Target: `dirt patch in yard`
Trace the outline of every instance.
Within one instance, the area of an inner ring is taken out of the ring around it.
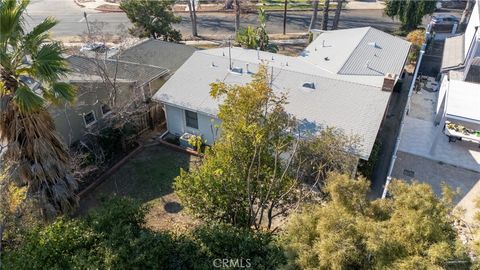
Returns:
[[[135,199],[149,206],[150,210],[146,218],[148,227],[154,230],[169,230],[176,231],[188,229],[199,224],[199,221],[188,215],[173,189],[173,184],[175,177],[179,175],[180,169],[188,170],[190,168],[197,165],[198,157],[192,156],[182,152],[175,151],[165,146],[155,145],[146,148],[141,152],[135,156],[123,166],[113,175],[99,186],[83,199],[81,200],[78,214],[85,214],[90,210],[101,205],[103,200],[111,196],[123,196]]]

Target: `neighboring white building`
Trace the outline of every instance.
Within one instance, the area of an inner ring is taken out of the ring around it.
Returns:
[[[407,41],[370,27],[319,32],[318,37],[297,57],[239,48],[222,48],[196,51],[159,90],[152,99],[164,104],[169,132],[177,136],[187,133],[201,135],[210,145],[219,136],[217,128],[220,123],[216,116],[219,102],[210,96],[210,83],[220,81],[229,84],[245,84],[251,81],[253,75],[261,63],[267,65],[272,76],[272,89],[278,93],[286,93],[288,98],[286,110],[300,121],[303,128],[314,131],[326,126],[331,126],[341,129],[348,134],[359,136],[363,141],[363,148],[360,154],[361,158],[368,159],[387,108],[392,91],[396,83],[402,76],[410,45]]]
[[[480,28],[480,8],[479,1],[477,0],[472,12],[471,16],[464,34],[454,37],[448,38],[445,44],[445,48],[442,61],[442,76],[436,110],[435,124],[444,126],[447,121],[451,123],[457,124],[472,130],[476,130],[480,131]],[[447,128],[443,130],[450,138],[452,142],[463,137],[463,139],[470,140],[480,143],[480,136],[464,136],[461,134],[453,134],[451,130]]]

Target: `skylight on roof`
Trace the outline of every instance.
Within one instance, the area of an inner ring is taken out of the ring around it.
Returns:
[[[313,82],[307,82],[303,83],[302,87],[308,89],[314,90],[315,88],[315,83]]]
[[[241,67],[232,67],[231,72],[239,74],[242,74],[243,72],[243,68]]]

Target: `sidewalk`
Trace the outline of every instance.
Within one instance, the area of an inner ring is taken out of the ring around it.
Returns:
[[[104,0],[72,0],[79,6],[87,9],[94,10],[101,12],[124,12],[119,8],[119,4],[108,2]],[[345,9],[356,10],[373,10],[384,9],[384,4],[382,2],[370,0],[368,1],[349,1],[346,5]],[[223,4],[202,4],[197,7],[197,12],[201,13],[216,12],[221,12],[230,13],[234,11],[223,9]],[[184,4],[174,4],[173,10],[178,13],[188,12],[188,7]],[[312,9],[301,6],[297,8],[289,7],[288,11],[312,11]],[[277,12],[282,11],[283,13],[283,8],[279,7],[279,9],[267,9],[266,12]],[[253,11],[257,10],[255,6],[249,6],[244,8]],[[261,7],[261,4],[257,4],[256,7]]]

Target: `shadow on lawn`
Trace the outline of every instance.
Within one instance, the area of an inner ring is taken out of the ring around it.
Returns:
[[[78,214],[84,214],[90,209],[96,207],[106,198],[110,196],[124,196],[132,198],[144,203],[161,200],[163,196],[173,193],[173,182],[176,176],[178,176],[181,168],[188,170],[191,166],[195,164],[196,158],[185,153],[175,151],[164,146],[156,145],[144,149],[144,150],[136,155],[109,178],[84,198],[81,200]],[[176,213],[181,211],[182,207],[179,203],[173,202],[165,204],[165,211],[172,213]]]

